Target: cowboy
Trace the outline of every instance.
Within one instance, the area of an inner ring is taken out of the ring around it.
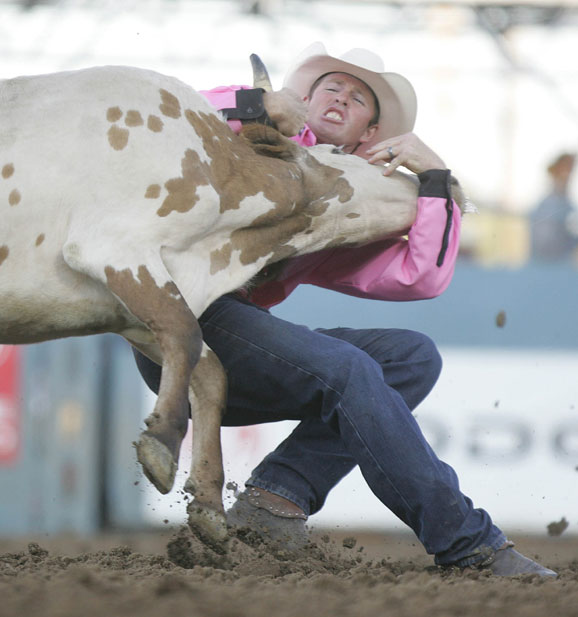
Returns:
[[[557,576],[554,572],[519,554],[483,509],[474,508],[471,500],[461,493],[455,471],[435,456],[411,413],[433,388],[441,369],[441,358],[433,342],[422,333],[396,329],[310,329],[276,318],[267,309],[285,299],[299,284],[308,283],[361,297],[395,301],[431,298],[442,293],[450,282],[458,251],[460,220],[459,209],[452,198],[448,170],[440,157],[412,133],[416,114],[416,97],[412,85],[401,75],[384,72],[382,59],[368,50],[354,49],[339,58],[330,56],[319,42],[306,49],[287,75],[281,94],[298,117],[302,99],[306,104],[306,125],[293,139],[305,146],[329,142],[378,164],[388,163],[384,175],[402,165],[417,174],[420,183],[416,220],[406,238],[390,239],[355,248],[335,248],[288,260],[281,272],[254,289],[225,295],[212,304],[199,319],[205,341],[216,353],[228,374],[228,402],[222,425],[243,425],[290,419],[300,421],[292,433],[257,466],[227,515],[229,525],[250,528],[274,542],[294,549],[308,542],[305,524],[309,516],[321,509],[330,490],[357,465],[377,498],[413,530],[439,566],[486,567],[499,576],[531,572],[544,576]],[[235,131],[246,121],[270,122],[280,97],[268,97],[258,90],[234,86],[202,92],[216,108],[222,110]],[[160,368],[137,353],[138,366],[151,389],[157,387]]]

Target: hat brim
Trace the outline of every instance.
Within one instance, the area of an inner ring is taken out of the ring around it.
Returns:
[[[311,87],[318,78],[326,73],[339,72],[351,74],[366,83],[373,91],[379,102],[380,108],[379,128],[372,140],[374,143],[412,131],[414,126],[417,112],[417,100],[415,92],[410,82],[400,74],[388,72],[382,73],[375,72],[328,55],[319,54],[313,55],[298,63],[287,73],[283,85],[294,90],[303,98],[309,95]]]

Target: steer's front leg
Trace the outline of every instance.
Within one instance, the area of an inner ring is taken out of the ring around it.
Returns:
[[[225,540],[227,533],[222,497],[224,477],[220,433],[221,420],[226,401],[226,391],[227,385],[225,372],[215,353],[204,343],[201,357],[192,374],[189,395],[193,425],[193,455],[190,475],[185,485],[185,490],[194,496],[187,509],[189,525],[203,540],[218,544]]]
[[[157,401],[153,412],[146,420],[147,427],[136,444],[137,458],[145,475],[161,493],[166,494],[172,489],[177,469],[181,444],[188,427],[189,414],[188,391],[192,372],[200,356],[202,344],[202,335],[198,322],[172,281],[160,285],[157,280],[170,279],[162,264],[156,263],[156,269],[142,265],[135,270],[128,268],[117,270],[109,266],[105,270],[108,287],[140,321],[150,329],[160,349],[163,368]],[[136,341],[134,344],[146,354],[148,350]]]

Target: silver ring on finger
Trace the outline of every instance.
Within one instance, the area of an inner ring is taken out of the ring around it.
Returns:
[[[394,155],[392,147],[388,147],[386,151],[390,158],[391,161],[393,159],[395,155]]]

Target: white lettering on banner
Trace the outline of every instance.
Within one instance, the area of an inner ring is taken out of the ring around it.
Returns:
[[[485,508],[498,526],[511,533],[546,532],[547,523],[566,517],[570,524],[568,532],[578,533],[578,403],[578,352],[528,351],[461,349],[441,349],[444,367],[438,383],[430,395],[414,413],[426,437],[440,458],[451,465],[459,476],[461,490],[473,500],[475,506]],[[349,528],[406,529],[405,525],[383,506],[368,488],[357,468],[331,492],[323,509],[309,521],[312,526]],[[291,432],[296,422],[282,422],[256,426],[222,429],[226,480],[242,486],[254,467]],[[165,519],[175,523],[183,523],[184,519],[174,505],[180,495],[160,497],[149,487],[156,509],[146,508],[145,517],[160,524]],[[188,468],[189,451],[184,453],[181,467]],[[225,492],[225,505],[231,505],[231,494]]]

